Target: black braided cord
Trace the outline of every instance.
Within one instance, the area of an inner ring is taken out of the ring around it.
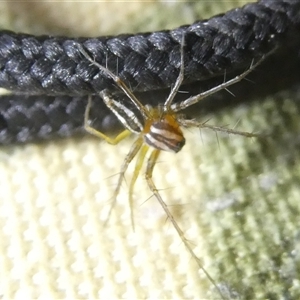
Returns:
[[[149,33],[93,38],[74,38],[43,36],[35,36],[4,31],[0,31],[0,86],[13,91],[15,95],[1,96],[0,101],[0,143],[26,142],[37,139],[46,139],[56,136],[70,136],[83,131],[83,112],[88,94],[95,94],[106,88],[112,89],[112,81],[101,73],[83,57],[78,48],[78,44],[82,45],[96,61],[103,65],[107,64],[108,68],[119,75],[135,92],[148,92],[169,87],[176,81],[180,66],[180,46],[183,35],[185,39],[185,84],[214,77],[227,71],[236,70],[249,65],[252,60],[266,54],[271,50],[284,44],[289,33],[294,30],[299,33],[300,15],[300,0],[262,0],[257,3],[253,3],[217,16],[172,30]],[[98,101],[97,117],[101,127],[115,121],[106,119],[109,113],[102,102]],[[300,35],[295,34],[293,38],[300,39]],[[156,99],[156,104],[164,99]]]

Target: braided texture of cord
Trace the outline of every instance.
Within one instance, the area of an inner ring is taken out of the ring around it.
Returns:
[[[231,69],[235,69],[249,63],[254,58],[267,53],[280,41],[280,37],[294,24],[299,22],[300,2],[293,0],[287,0],[279,1],[265,0],[232,10],[223,15],[172,30],[132,35],[122,35],[115,37],[85,38],[78,38],[72,39],[64,37],[35,36],[15,33],[5,31],[0,33],[0,87],[26,94],[71,95],[85,95],[98,92],[111,85],[111,81],[103,77],[97,68],[84,59],[76,46],[79,42],[100,64],[107,65],[113,71],[118,70],[119,76],[130,86],[139,91],[146,91],[170,86],[176,79],[180,64],[180,44],[184,34],[186,41],[186,49],[187,56],[185,67],[186,78],[189,82],[207,78]]]
[[[84,102],[82,97],[73,97],[71,102],[69,96],[59,96],[55,98],[50,96],[44,96],[46,95],[31,97],[32,96],[9,95],[1,97],[0,106],[0,143],[7,144],[17,142],[27,142],[34,139],[44,139],[56,136],[65,137],[83,132],[82,126],[84,107]]]
[[[164,31],[142,34],[94,38],[78,38],[74,39],[63,37],[36,36],[0,31],[0,86],[11,90],[19,95],[2,96],[0,100],[0,143],[5,144],[69,136],[83,132],[83,114],[87,94],[96,94],[106,88],[112,89],[112,81],[101,74],[97,68],[84,59],[77,47],[79,43],[101,64],[107,64],[109,69],[118,73],[123,80],[136,91],[151,91],[171,86],[175,82],[180,66],[180,45],[183,34],[185,38],[185,83],[196,81],[224,74],[224,70],[235,70],[249,65],[252,60],[265,54],[275,47],[278,47],[290,30],[300,25],[300,0],[262,0],[214,17],[208,20],[198,22],[169,31]],[[113,128],[116,123],[114,116],[110,115],[102,101],[97,101],[96,115],[100,130],[104,127]],[[160,100],[157,98],[152,105],[157,105]]]

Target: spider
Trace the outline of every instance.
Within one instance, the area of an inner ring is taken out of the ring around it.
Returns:
[[[103,74],[113,80],[120,90],[125,93],[142,117],[142,122],[135,112],[122,103],[114,100],[108,90],[104,90],[99,93],[105,104],[116,116],[126,129],[114,138],[109,137],[92,127],[89,117],[92,102],[92,98],[89,97],[84,116],[84,124],[85,130],[91,134],[103,139],[111,144],[116,144],[133,132],[137,137],[130,150],[126,156],[122,165],[113,197],[113,203],[109,212],[110,214],[120,190],[125,174],[129,165],[136,156],[138,156],[132,179],[129,186],[129,202],[131,213],[131,221],[134,229],[133,212],[133,201],[132,197],[135,183],[137,179],[144,162],[147,153],[151,148],[151,153],[147,162],[145,176],[148,185],[151,191],[160,204],[189,253],[196,261],[199,267],[205,274],[210,281],[217,289],[223,299],[225,298],[216,283],[206,270],[188,242],[182,230],[174,218],[167,205],[163,200],[153,180],[153,170],[161,151],[166,151],[176,153],[180,151],[185,144],[185,139],[181,128],[193,127],[202,128],[207,128],[218,131],[241,135],[247,137],[255,137],[259,136],[258,134],[240,131],[232,129],[210,125],[205,122],[200,122],[194,119],[187,119],[179,112],[197,103],[203,99],[240,81],[244,78],[264,60],[266,55],[261,58],[255,63],[252,62],[249,68],[241,74],[210,89],[197,95],[192,96],[181,102],[173,103],[175,97],[179,90],[184,78],[184,57],[183,52],[184,40],[181,45],[181,61],[179,74],[176,81],[164,103],[155,107],[148,105],[143,105],[122,80],[122,79],[105,67],[96,62],[81,45],[78,45],[80,51],[85,58],[93,65],[99,68]]]

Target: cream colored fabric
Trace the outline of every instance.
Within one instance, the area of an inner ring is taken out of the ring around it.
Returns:
[[[134,211],[135,233],[131,227],[128,200],[128,184],[124,183],[108,224],[104,224],[121,164],[133,141],[130,137],[114,147],[101,141],[87,136],[86,138],[47,142],[39,145],[31,144],[0,147],[0,298],[11,299],[217,299],[218,295],[209,281],[189,255],[155,198],[151,194],[142,175],[138,180],[134,194],[135,207]],[[300,132],[295,99],[300,100],[297,92],[282,92],[278,97],[285,100],[284,115],[273,104],[273,99],[266,100],[263,105],[254,104],[250,107],[231,109],[213,117],[212,123],[234,125],[239,119],[238,130],[266,132],[270,127],[270,120],[281,129],[277,139],[263,141],[219,134],[217,139],[215,133],[208,131],[189,130],[185,132],[187,144],[179,154],[163,153],[155,169],[154,179],[163,197],[207,270],[227,295],[243,298],[266,298],[269,291],[279,296],[286,285],[285,281],[299,266],[299,232],[295,225],[299,219],[299,172],[300,160],[294,136]],[[0,3],[1,27],[38,34],[44,33],[92,36],[170,28],[240,6],[243,1],[200,1],[196,3],[162,2],[113,2],[109,3],[87,2],[12,2]],[[293,276],[289,291],[293,295],[298,295],[300,281]],[[130,182],[131,167],[125,181]],[[292,121],[286,125],[286,114]]]

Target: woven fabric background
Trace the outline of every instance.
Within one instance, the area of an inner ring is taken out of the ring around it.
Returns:
[[[134,194],[135,205],[134,216],[136,230],[132,231],[128,201],[128,185],[124,184],[108,225],[104,223],[121,164],[133,141],[130,137],[114,147],[92,137],[34,144],[0,147],[0,299],[149,299],[217,299],[218,295],[206,277],[197,267],[149,190],[142,175],[138,180]],[[155,170],[154,179],[163,197],[210,274],[229,298],[254,299],[277,299],[286,294],[292,299],[300,298],[300,254],[299,207],[300,191],[299,116],[300,96],[299,87],[242,107],[223,111],[212,117],[212,122],[219,125],[239,123],[237,128],[244,131],[267,132],[271,126],[279,130],[275,138],[263,140],[249,139],[238,136],[216,135],[211,131],[186,130],[187,145],[177,154],[163,153]],[[241,5],[248,1],[224,1],[174,2],[112,2],[108,3],[67,1],[51,2],[17,2],[9,1],[0,3],[0,28],[37,34],[66,34],[72,36],[92,36],[171,28],[219,13]],[[130,170],[127,177],[127,184],[130,179]]]

